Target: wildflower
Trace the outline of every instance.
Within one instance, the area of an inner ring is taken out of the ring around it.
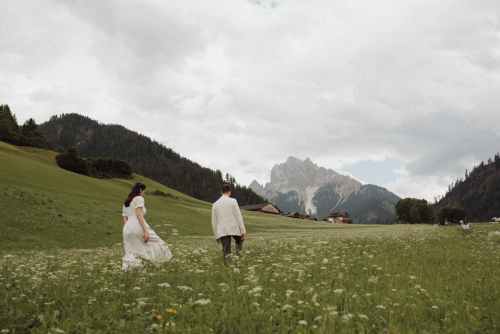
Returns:
[[[294,307],[290,306],[292,305],[287,304],[283,305],[282,310],[286,310],[286,309],[290,308],[290,309]]]
[[[313,319],[316,320],[314,321],[322,319],[322,316],[319,316]]]
[[[386,308],[382,305],[378,305],[378,306],[375,307],[377,308],[384,309]]]
[[[260,322],[262,323],[259,325],[264,326],[264,322]]]
[[[162,320],[162,316],[161,315],[157,315],[157,321],[158,321]]]
[[[141,290],[141,288],[139,287],[134,287],[134,290]]]
[[[211,303],[210,299],[201,299],[195,302],[196,303],[202,305],[207,305],[205,304]]]
[[[328,263],[328,259],[324,258],[326,259],[323,259],[323,263],[326,263],[324,264]]]
[[[477,307],[474,308],[476,311],[480,309]]]
[[[251,305],[257,306],[255,307],[259,307],[261,305],[259,303],[255,302]]]
[[[302,325],[307,325],[307,322],[304,320],[300,320],[298,323]]]
[[[388,331],[385,327],[383,330],[384,333],[388,332]]]
[[[402,313],[401,315],[403,320],[405,317],[405,313]]]
[[[175,311],[172,309],[167,309],[168,314],[169,313],[173,313]]]
[[[51,304],[54,305],[55,305],[55,301],[52,301]]]
[[[369,320],[369,318],[365,315],[360,314],[359,316],[362,320],[363,319]]]
[[[185,286],[177,286],[178,289],[185,290],[191,290],[192,292],[192,288]]]
[[[436,306],[432,306],[433,309],[438,309],[438,307]]]
[[[170,287],[170,285],[169,284],[165,282],[166,283],[161,283],[157,285],[160,287]]]
[[[339,294],[343,292],[343,289],[337,289],[332,292]]]

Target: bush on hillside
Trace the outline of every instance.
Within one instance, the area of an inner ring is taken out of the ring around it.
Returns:
[[[69,147],[66,152],[58,154],[56,157],[56,161],[59,167],[80,174],[95,177],[112,177],[129,178],[131,177],[132,169],[130,165],[126,161],[114,158],[94,158],[84,159],[79,156],[78,149],[75,147]]]
[[[87,161],[91,163],[97,174],[102,175],[108,175],[113,177],[126,178],[132,178],[132,167],[127,161],[115,158],[105,157],[107,158],[88,158]]]
[[[80,174],[89,176],[92,169],[92,165],[86,160],[79,157],[78,151],[76,147],[69,147],[65,153],[58,154],[55,158],[58,166],[69,171]]]
[[[152,194],[152,195],[164,197],[172,197],[174,196],[169,193],[164,193],[164,192],[159,190],[155,190]]]

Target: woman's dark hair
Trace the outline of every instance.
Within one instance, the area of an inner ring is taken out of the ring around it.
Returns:
[[[134,184],[132,189],[128,196],[128,197],[125,202],[125,207],[129,207],[132,200],[137,196],[139,196],[141,190],[145,190],[146,189],[146,185],[142,183],[138,182],[139,183]]]

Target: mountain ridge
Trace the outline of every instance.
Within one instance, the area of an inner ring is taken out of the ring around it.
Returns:
[[[228,183],[233,187],[232,196],[237,199],[240,205],[249,205],[262,203],[266,201],[247,187],[239,185],[234,178],[228,174],[224,177],[220,170],[214,170],[204,167],[184,157],[170,149],[146,136],[116,124],[102,124],[88,117],[77,114],[64,114],[60,116],[54,116],[47,122],[41,124],[37,127],[59,147],[66,148],[74,146],[78,148],[79,153],[82,158],[97,157],[108,157],[121,159],[130,163],[135,173],[156,181],[170,188],[174,189],[194,198],[213,203],[219,198],[221,184]]]
[[[298,211],[305,212],[320,219],[333,211],[348,211],[354,221],[361,224],[374,223],[379,218],[393,218],[395,212],[394,205],[400,198],[386,189],[375,185],[364,185],[349,176],[342,175],[334,170],[321,167],[314,163],[308,158],[303,161],[291,155],[285,163],[275,164],[271,172],[271,181],[262,186],[257,181],[253,181],[249,187],[261,196],[271,201],[284,211]],[[372,198],[378,198],[378,201],[373,201]]]

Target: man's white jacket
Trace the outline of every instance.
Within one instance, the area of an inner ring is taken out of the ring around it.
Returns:
[[[241,213],[236,199],[231,198],[228,196],[223,195],[213,204],[212,211],[212,224],[214,235],[217,240],[224,236],[228,236],[233,235],[240,236],[247,233],[246,232]]]

